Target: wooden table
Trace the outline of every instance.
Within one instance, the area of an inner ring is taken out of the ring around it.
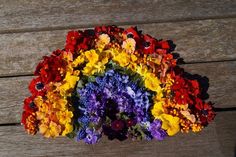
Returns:
[[[119,157],[196,157],[200,156],[205,157],[232,157],[236,155],[236,38],[236,0],[153,0],[155,1],[147,0],[110,0],[98,0],[89,2],[84,0],[64,0],[60,1],[52,0],[33,1],[21,0],[0,0],[0,157],[7,156],[11,157],[16,156],[75,156],[104,157],[108,156]],[[116,141],[109,141],[104,137],[100,143],[93,145],[87,145],[83,143],[77,143],[66,138],[46,139],[40,135],[32,136],[27,135],[20,124],[23,100],[29,94],[27,87],[35,67],[43,55],[47,55],[56,48],[62,48],[64,45],[66,32],[71,29],[78,29],[92,27],[103,24],[115,24],[119,26],[126,27],[130,25],[136,25],[146,33],[153,35],[157,38],[172,39],[177,45],[176,52],[179,53],[186,63],[182,65],[189,73],[196,73],[208,77],[210,81],[210,87],[208,91],[210,95],[209,99],[215,103],[215,107],[219,110],[214,122],[204,129],[201,133],[179,134],[173,137],[168,138],[162,142],[154,141],[149,142],[131,141],[120,142]]]

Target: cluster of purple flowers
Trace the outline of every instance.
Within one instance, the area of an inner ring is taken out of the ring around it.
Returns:
[[[109,70],[102,76],[97,76],[94,81],[86,84],[83,88],[79,87],[77,89],[77,93],[79,97],[79,105],[80,115],[78,119],[79,129],[78,128],[77,139],[79,140],[83,140],[87,143],[92,144],[96,143],[101,136],[103,134],[107,135],[110,140],[115,139],[123,140],[129,137],[136,139],[152,139],[153,137],[157,139],[162,140],[166,135],[165,131],[161,129],[161,123],[158,119],[152,122],[149,115],[151,102],[152,93],[146,89],[139,86],[139,80],[133,81],[128,75],[118,72],[114,70]]]

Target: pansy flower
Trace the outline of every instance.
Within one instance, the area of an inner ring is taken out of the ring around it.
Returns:
[[[150,36],[149,35],[145,35],[143,36],[142,45],[142,52],[145,54],[151,54],[155,52],[156,40]]]
[[[41,77],[36,77],[38,78],[34,78],[31,82],[29,86],[29,89],[33,96],[41,96],[45,95],[46,88],[44,83],[42,81]]]

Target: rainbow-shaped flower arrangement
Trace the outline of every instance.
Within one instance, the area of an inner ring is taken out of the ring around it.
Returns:
[[[145,35],[138,31],[136,27],[132,27],[125,29],[114,26],[101,26],[94,29],[81,30],[68,32],[64,49],[55,51],[49,56],[44,56],[43,60],[39,63],[34,73],[35,77],[28,86],[32,96],[25,98],[22,117],[22,123],[29,134],[36,134],[38,131],[46,137],[51,137],[66,136],[74,138],[78,141],[82,140],[86,143],[91,144],[97,143],[102,136],[107,136],[109,140],[117,139],[122,141],[128,138],[140,140],[152,140],[150,139],[162,140],[168,136],[172,136],[180,132],[199,132],[212,121],[215,115],[211,103],[204,102],[202,99],[202,88],[197,80],[186,78],[183,70],[176,65],[177,61],[171,52],[174,50],[174,44],[168,40],[157,40],[149,35]]]

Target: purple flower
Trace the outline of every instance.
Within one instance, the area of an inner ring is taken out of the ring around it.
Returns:
[[[163,140],[167,135],[167,133],[162,129],[161,128],[162,123],[161,122],[160,120],[154,120],[150,125],[149,131],[150,129],[151,134],[155,139],[159,140]]]
[[[79,141],[85,138],[86,137],[86,133],[84,128],[80,129],[77,133],[77,136],[76,137],[77,141]]]
[[[101,136],[100,134],[95,131],[91,129],[86,129],[86,137],[84,139],[85,143],[89,144],[93,144],[97,143],[97,142]]]

